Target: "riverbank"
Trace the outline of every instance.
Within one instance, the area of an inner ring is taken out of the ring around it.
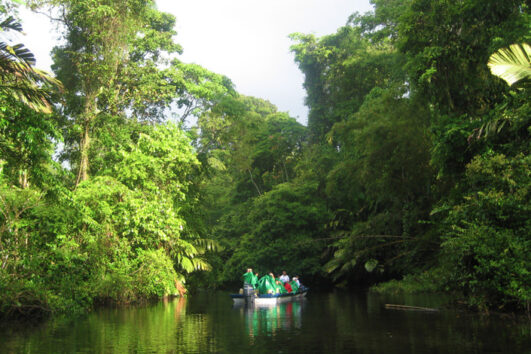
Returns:
[[[515,317],[516,316],[524,316],[528,317],[531,323],[531,315],[529,303],[525,304],[521,303],[513,303],[508,306],[498,306],[496,309],[491,306],[481,297],[471,298],[459,291],[452,291],[445,285],[443,275],[436,271],[427,271],[417,274],[410,274],[405,276],[399,280],[395,279],[372,286],[369,291],[376,294],[387,295],[397,295],[401,294],[405,295],[424,294],[438,294],[445,293],[452,299],[445,307],[473,313],[492,314]]]

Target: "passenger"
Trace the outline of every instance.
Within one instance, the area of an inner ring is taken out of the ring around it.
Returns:
[[[246,273],[244,273],[242,277],[243,279],[243,292],[245,296],[251,296],[255,294],[256,282],[255,276],[251,268],[248,268]]]
[[[301,284],[300,283],[299,278],[298,276],[294,276],[293,279],[297,284],[297,285],[299,288]]]
[[[277,293],[283,293],[283,292],[285,289],[283,285],[283,283],[280,278],[281,277],[279,277],[275,279],[275,284],[277,288]]]
[[[287,283],[284,283],[284,286],[286,290],[288,293],[292,293],[293,291],[291,284],[289,282],[285,282]]]
[[[260,273],[256,272],[253,278],[253,284],[252,284],[254,289],[256,290],[258,286],[258,280],[259,274]]]
[[[260,294],[272,294],[276,293],[276,286],[274,277],[271,272],[270,274],[265,275],[261,278],[258,281],[258,290]]]
[[[294,277],[290,283],[292,289],[292,293],[296,294],[299,290],[299,284],[296,277]]]
[[[283,281],[278,280],[276,281],[277,289],[277,293],[282,294],[286,294],[287,292],[287,291],[282,282]]]
[[[282,274],[279,279],[283,282],[281,283],[286,283],[290,281],[290,279],[286,272],[287,271],[283,271]]]
[[[274,290],[275,293],[276,291],[276,279],[273,273],[271,271],[269,274],[269,279],[272,286]]]

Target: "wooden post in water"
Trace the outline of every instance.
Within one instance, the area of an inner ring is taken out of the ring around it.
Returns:
[[[413,306],[404,305],[392,304],[385,304],[385,308],[388,309],[400,310],[419,311],[438,312],[439,310],[440,309],[423,307]]]

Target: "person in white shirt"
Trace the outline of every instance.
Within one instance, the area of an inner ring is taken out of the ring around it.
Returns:
[[[300,288],[301,285],[300,282],[298,278],[298,276],[294,276],[293,279],[297,284]]]
[[[290,281],[290,279],[286,272],[287,271],[283,271],[281,276],[279,277],[280,281],[283,281],[281,282],[286,283]]]

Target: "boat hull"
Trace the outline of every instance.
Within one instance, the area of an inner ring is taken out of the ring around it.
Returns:
[[[294,294],[277,294],[273,295],[269,294],[261,294],[256,297],[246,297],[241,294],[232,294],[230,295],[233,300],[235,305],[243,304],[250,301],[257,305],[263,305],[267,306],[301,299],[305,297],[308,291],[308,290]]]

